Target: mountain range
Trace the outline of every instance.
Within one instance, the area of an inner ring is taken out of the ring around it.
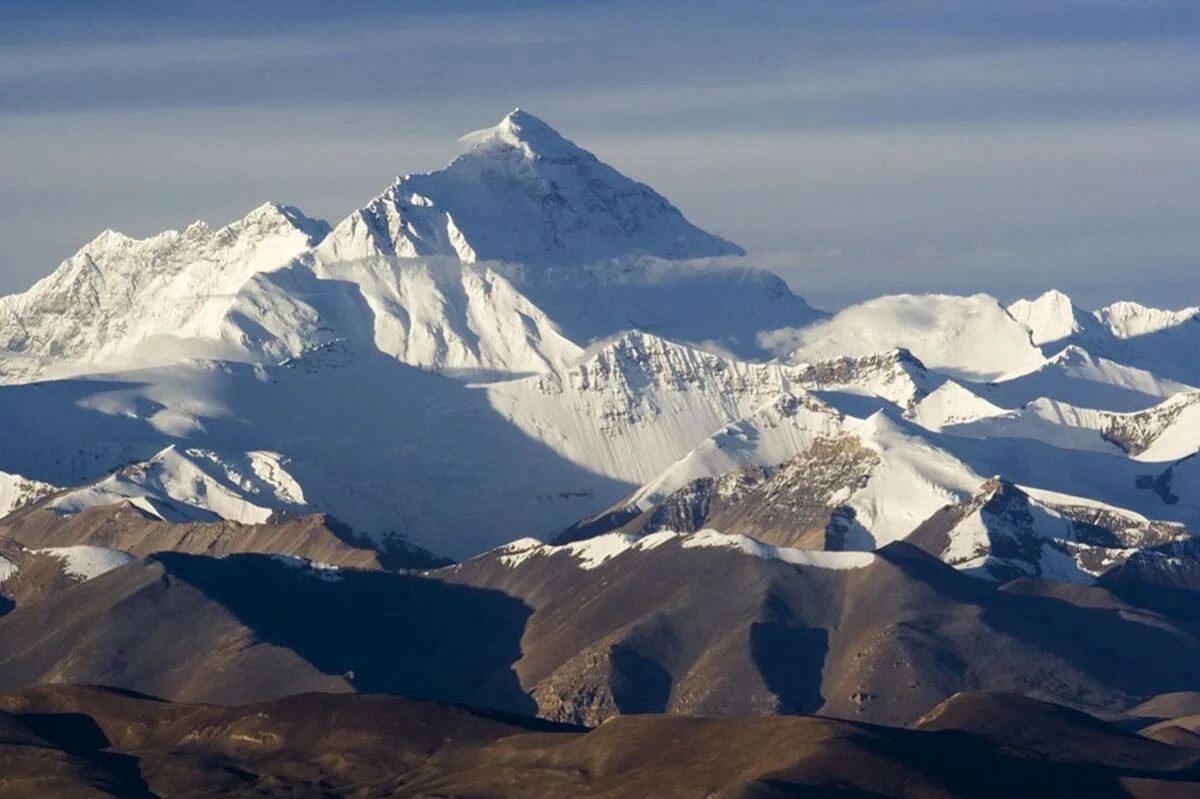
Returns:
[[[830,314],[812,307],[736,245],[693,225],[666,199],[520,109],[462,140],[463,153],[444,169],[402,177],[336,225],[271,202],[216,230],[202,222],[140,240],[107,230],[24,293],[0,299],[0,629],[0,691],[47,683],[94,683],[180,702],[261,703],[308,691],[388,693],[589,727],[629,713],[734,716],[809,714],[909,726],[963,690],[1006,691],[1116,719],[1152,697],[1199,689],[1194,668],[1200,649],[1200,308],[1169,311],[1123,302],[1087,312],[1057,290],[1005,305],[991,296],[902,295],[877,298]]]

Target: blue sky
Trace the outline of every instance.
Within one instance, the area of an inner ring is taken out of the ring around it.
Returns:
[[[1006,299],[1059,286],[1088,306],[1126,297],[1171,306],[1200,303],[1200,3],[1171,0],[1013,0],[1004,3],[913,0],[682,2],[238,2],[47,2],[0,0],[0,292],[22,290],[105,227],[140,236],[202,218],[221,225],[266,200],[286,202],[335,221],[376,194],[397,174],[434,169],[455,155],[458,135],[493,123],[517,104],[531,110],[626,173],[654,185],[698,223],[746,246],[750,259],[784,274],[796,291],[827,307],[892,291],[987,291]]]

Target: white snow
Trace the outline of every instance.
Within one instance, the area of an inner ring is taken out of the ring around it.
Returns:
[[[64,572],[69,576],[81,581],[87,581],[119,567],[135,559],[133,555],[125,551],[94,546],[79,545],[59,548],[48,548],[32,550],[36,554],[45,554],[62,560]]]
[[[585,570],[592,570],[627,552],[652,550],[672,541],[678,541],[683,548],[713,548],[730,549],[765,560],[777,560],[800,566],[839,570],[861,568],[873,562],[875,556],[866,552],[832,552],[773,547],[746,536],[725,534],[715,530],[706,529],[693,533],[680,533],[672,531],[659,531],[645,536],[611,533],[582,541],[556,546],[543,544],[535,539],[520,539],[493,551],[507,567],[518,567],[532,557],[544,557],[564,553],[573,557],[578,567]]]
[[[171,362],[189,354],[234,356],[245,351],[243,336],[225,322],[239,290],[253,275],[283,266],[323,237],[328,226],[289,207],[265,204],[238,221],[215,231],[200,221],[181,231],[168,231],[141,241],[107,230],[25,293],[0,299],[0,348],[24,356],[10,362],[9,381],[30,379],[49,373],[81,373],[102,363],[109,367],[119,361],[140,365]]]
[[[833,436],[842,430],[842,417],[810,396],[802,394],[783,394],[769,401],[749,415],[722,428],[641,487],[626,504],[647,509],[688,483],[699,478],[717,476],[747,465],[771,466],[783,462],[804,451],[817,439]]]
[[[874,562],[875,556],[869,552],[804,550],[771,546],[744,535],[727,534],[711,529],[704,529],[685,537],[681,544],[682,548],[712,548],[731,549],[765,560],[778,560],[794,565],[823,569],[842,570],[862,568]]]
[[[958,502],[975,492],[985,479],[960,460],[902,427],[880,412],[861,422],[851,420],[848,429],[858,435],[864,445],[877,453],[881,462],[874,468],[865,487],[852,495],[844,504],[855,511],[855,527],[846,536],[846,548],[870,550],[901,539],[940,508]]]
[[[1128,412],[1144,409],[1178,393],[1197,390],[1193,386],[1103,357],[1096,356],[1077,345],[1069,345],[1059,352],[1043,360],[1032,369],[1001,375],[994,380],[985,397],[1006,407],[1016,407],[1040,397],[1058,400],[1078,406]]]
[[[19,570],[17,565],[11,560],[3,556],[0,556],[0,583],[3,583],[15,575]]]

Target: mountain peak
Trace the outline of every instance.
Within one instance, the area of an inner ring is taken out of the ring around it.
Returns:
[[[1057,343],[1081,335],[1093,336],[1094,318],[1076,306],[1069,296],[1055,288],[1046,291],[1034,300],[1021,299],[1014,302],[1006,309],[1011,316],[1029,329],[1033,344],[1040,347]]]
[[[293,228],[308,236],[310,244],[314,245],[320,242],[331,229],[329,224],[323,220],[309,217],[296,207],[272,202],[266,202],[252,210],[243,218],[226,226],[221,231],[238,232],[253,228],[273,232]]]
[[[469,154],[487,153],[499,150],[516,150],[529,159],[543,158],[597,160],[593,154],[577,146],[540,118],[520,108],[516,108],[508,114],[495,126],[468,133],[459,140]]]
[[[634,181],[567,139],[536,116],[517,108],[495,126],[470,133],[459,140],[467,151],[441,170],[407,175],[339,225],[321,245],[317,257],[328,262],[368,258],[444,256],[465,261],[502,261],[536,267],[597,264],[636,258],[684,259],[745,254],[740,247],[694,226],[667,199],[644,184]]]

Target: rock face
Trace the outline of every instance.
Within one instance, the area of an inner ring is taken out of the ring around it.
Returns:
[[[1038,500],[1010,482],[997,478],[988,481],[975,496],[956,506],[946,507],[913,531],[907,540],[962,570],[1001,581],[1029,575],[1073,582],[1092,582],[1136,557],[1144,569],[1157,561],[1157,569],[1174,570],[1180,557],[1195,549],[1195,539],[1182,526],[1150,521],[1128,512],[1092,503],[1074,504],[1070,496]]]
[[[858,436],[846,436],[818,439],[802,454],[776,467],[746,466],[713,478],[699,478],[680,488],[646,511],[625,510],[624,515],[637,514],[625,522],[619,511],[613,518],[617,531],[641,535],[661,531],[693,532],[706,528],[752,537],[768,544],[806,549],[844,550],[846,533],[855,523],[856,510],[842,503],[867,486],[873,470],[881,463],[878,453],[864,446]],[[559,540],[574,539],[573,529]]]

